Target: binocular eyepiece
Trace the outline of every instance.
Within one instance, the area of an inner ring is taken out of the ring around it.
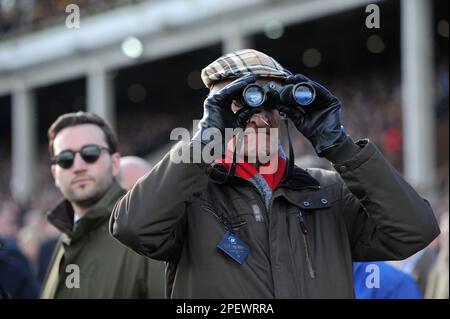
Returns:
[[[310,105],[314,101],[316,93],[312,85],[306,82],[302,82],[295,85],[287,92],[281,93],[285,87],[274,82],[269,82],[264,84],[251,84],[247,85],[243,92],[242,97],[243,102],[249,107],[256,108],[263,106],[270,99],[273,106],[277,103],[283,103],[290,104],[302,107]]]

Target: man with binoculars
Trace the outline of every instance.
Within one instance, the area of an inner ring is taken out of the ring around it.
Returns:
[[[439,229],[430,206],[392,167],[373,143],[368,140],[353,142],[345,132],[340,119],[341,102],[324,87],[302,75],[293,75],[272,58],[256,50],[241,50],[221,57],[202,70],[202,80],[211,91],[204,103],[204,115],[200,123],[200,129],[189,144],[191,149],[217,143],[207,131],[211,129],[222,132],[220,141],[227,149],[212,162],[190,163],[173,163],[169,154],[125,196],[115,206],[109,228],[114,237],[140,254],[167,262],[167,297],[174,298],[354,298],[352,261],[371,261],[403,259],[424,248],[438,235]],[[271,130],[278,128],[283,118],[289,118],[295,126],[312,144],[318,156],[325,157],[333,163],[337,172],[315,169],[303,169],[293,165],[292,147],[288,157],[279,146],[273,156],[278,159],[276,169],[272,173],[262,172],[266,164],[246,161],[254,149],[268,146],[250,132],[264,130],[272,147]],[[228,129],[245,128],[244,136],[226,140],[224,132]],[[243,161],[237,161],[237,153],[244,153]],[[179,143],[173,152],[187,145]]]

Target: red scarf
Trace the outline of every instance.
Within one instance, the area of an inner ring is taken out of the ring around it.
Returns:
[[[265,164],[261,164],[258,170],[250,164],[246,162],[241,162],[236,164],[236,175],[240,177],[245,179],[249,179],[253,178],[256,174],[260,174],[265,180],[271,189],[274,190],[278,185],[282,179],[284,175],[286,167],[286,160],[278,154],[278,165],[277,169],[275,173],[267,174],[261,174],[260,172],[263,167],[269,167],[270,161]],[[224,165],[226,169],[230,169],[231,163],[232,163],[233,153],[230,151],[228,151],[226,157],[218,160],[216,162]]]

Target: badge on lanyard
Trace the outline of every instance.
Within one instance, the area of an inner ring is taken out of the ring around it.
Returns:
[[[238,237],[235,233],[227,230],[222,239],[218,244],[217,247],[241,265],[244,262],[250,252],[250,247]]]

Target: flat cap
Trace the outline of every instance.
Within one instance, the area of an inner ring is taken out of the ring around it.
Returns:
[[[259,51],[251,49],[243,49],[225,55],[217,59],[202,70],[201,75],[202,81],[209,90],[214,82],[239,77],[250,74],[254,74],[260,77],[269,77],[285,79],[292,74],[292,73],[283,67],[273,58]]]

